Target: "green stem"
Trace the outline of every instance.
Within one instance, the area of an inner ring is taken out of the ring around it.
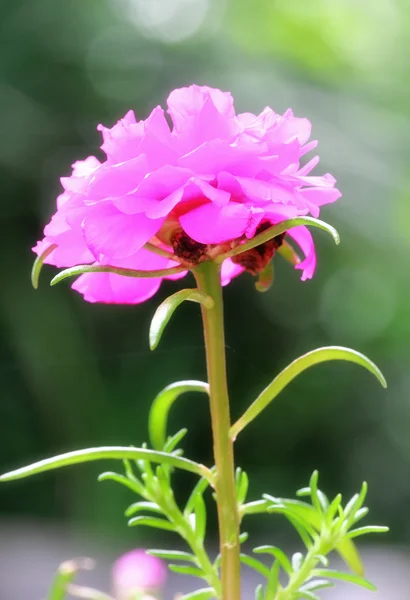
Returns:
[[[240,600],[240,559],[239,520],[234,477],[234,465],[233,442],[229,435],[230,423],[229,396],[227,388],[224,331],[222,287],[220,281],[220,267],[210,260],[200,264],[194,271],[197,284],[200,291],[212,297],[214,304],[214,308],[207,308],[201,305],[205,342],[208,378],[210,389],[210,404],[216,473],[215,478],[215,486],[218,515],[220,541],[221,567],[222,600]]]
[[[295,594],[303,584],[307,583],[310,578],[312,573],[319,561],[317,556],[324,553],[320,537],[309,550],[304,559],[300,569],[293,572],[286,587],[279,590],[274,600],[290,600],[295,597]]]

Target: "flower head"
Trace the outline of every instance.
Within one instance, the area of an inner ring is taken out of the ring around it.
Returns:
[[[167,576],[166,568],[163,562],[159,559],[151,556],[141,549],[135,549],[123,555],[114,563],[112,572],[113,588],[113,595],[116,600],[134,600],[138,598],[145,600],[150,598],[149,594],[155,594],[161,590],[165,584]]]
[[[44,231],[45,237],[33,250],[39,255],[53,243],[57,246],[44,261],[62,268],[86,263],[144,270],[166,269],[180,264],[189,267],[223,253],[271,225],[294,217],[308,215],[318,217],[321,206],[335,201],[342,195],[335,187],[335,180],[331,175],[315,176],[309,175],[319,161],[317,155],[302,166],[302,157],[316,147],[316,141],[308,142],[312,126],[307,119],[295,117],[290,109],[280,116],[267,106],[258,116],[250,113],[235,114],[232,95],[214,88],[193,86],[172,91],[168,99],[168,113],[172,122],[171,128],[161,107],[156,107],[145,121],[137,122],[132,111],[110,129],[100,125],[103,141],[102,148],[107,158],[102,162],[92,156],[73,165],[72,176],[61,179],[64,191],[57,199],[57,210]],[[139,303],[154,295],[163,278],[136,279],[111,273],[88,273],[80,276],[72,286],[90,302]],[[224,284],[245,270],[254,274],[262,271],[284,241],[281,237],[222,263],[222,279]],[[303,225],[287,231],[286,238],[299,247],[304,257],[296,267],[302,271],[302,280],[311,278],[315,270],[316,256],[311,234]],[[147,243],[172,253],[174,258],[153,253],[146,248]],[[179,272],[168,277],[174,279],[185,275]]]

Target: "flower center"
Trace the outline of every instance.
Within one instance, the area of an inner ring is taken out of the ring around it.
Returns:
[[[171,245],[176,256],[196,266],[200,262],[205,259],[207,255],[208,245],[200,243],[194,240],[189,236],[182,229],[173,233],[171,240]]]
[[[276,251],[282,244],[286,234],[282,233],[268,241],[242,253],[232,257],[232,261],[236,264],[241,265],[245,270],[253,275],[256,275],[264,270],[267,265],[272,259]],[[263,232],[272,226],[272,224],[268,222],[260,224],[256,231],[255,235]]]

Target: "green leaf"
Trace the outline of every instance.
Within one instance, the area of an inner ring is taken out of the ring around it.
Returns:
[[[279,583],[279,579],[280,565],[278,561],[275,561],[270,570],[266,587],[265,596],[265,600],[270,600],[275,597],[278,587]]]
[[[82,569],[87,570],[94,568],[95,562],[88,558],[79,558],[72,560],[63,562],[58,569],[48,593],[47,600],[64,600],[68,592],[68,586],[73,580],[78,570]]]
[[[262,412],[291,381],[298,375],[310,367],[323,362],[334,360],[342,360],[356,363],[368,369],[380,382],[385,388],[387,384],[381,372],[375,364],[362,354],[353,350],[347,348],[335,346],[330,346],[311,351],[295,360],[282,371],[261,393],[240,418],[231,428],[230,433],[232,439],[235,439],[240,432]]]
[[[272,286],[274,278],[274,270],[273,261],[270,261],[263,270],[258,274],[258,278],[255,284],[255,287],[258,292],[267,292]]]
[[[337,544],[336,549],[341,557],[352,571],[358,575],[363,575],[364,569],[360,556],[354,542],[346,537],[345,537]]]
[[[48,459],[42,460],[25,467],[20,468],[0,476],[0,482],[4,482],[18,479],[65,466],[105,459],[141,459],[158,463],[164,463],[196,474],[206,478],[211,482],[213,481],[211,471],[204,466],[188,459],[171,455],[163,452],[138,448],[116,446],[111,447],[99,447],[65,453]]]
[[[248,566],[265,577],[266,578],[268,578],[269,574],[269,569],[262,563],[258,560],[253,557],[247,555],[243,553],[240,554],[240,559],[242,563]]]
[[[57,244],[52,244],[45,250],[41,254],[37,256],[33,264],[31,275],[31,282],[34,289],[38,289],[38,284],[40,273],[42,269],[45,259],[58,247]]]
[[[305,590],[306,591],[302,591],[299,590],[296,597],[297,599],[302,598],[308,600],[320,600],[318,596],[312,592]]]
[[[135,478],[132,480],[128,478],[123,475],[113,472],[103,472],[98,477],[99,482],[109,481],[113,481],[122,485],[128,488],[132,491],[144,497],[145,495],[145,489],[143,485]]]
[[[291,244],[290,245],[285,238],[282,242],[282,244],[276,251],[279,255],[292,265],[295,266],[301,263],[302,261],[300,257],[295,250]]]
[[[167,550],[153,549],[147,551],[147,554],[165,560],[178,560],[191,562],[196,564],[196,557],[188,552]]]
[[[187,269],[183,267],[175,267],[164,269],[147,271],[141,270],[135,270],[127,268],[121,268],[108,265],[79,265],[65,269],[59,273],[51,280],[50,285],[53,286],[70,277],[74,277],[86,273],[97,273],[106,272],[128,277],[143,278],[152,278],[163,277],[184,272]]]
[[[222,263],[225,259],[242,253],[262,244],[275,237],[287,231],[292,228],[300,225],[311,226],[324,230],[332,236],[336,244],[340,244],[340,238],[338,233],[335,228],[323,221],[312,217],[297,217],[282,222],[267,229],[253,238],[237,246],[228,252],[218,256],[215,262]]]
[[[237,501],[239,507],[245,502],[248,491],[249,485],[249,480],[247,475],[239,466],[236,470],[235,478]]]
[[[292,518],[292,513],[296,513],[303,524],[307,523],[319,532],[322,524],[321,517],[313,507],[306,503],[297,500],[276,498],[265,494],[265,498],[273,502],[268,508],[268,512],[281,512],[286,515],[286,511],[277,508],[277,503],[280,502],[286,504],[286,508],[291,511],[290,516]],[[359,575],[363,575],[363,566],[359,555],[355,545],[350,539],[344,537],[337,545],[335,549],[339,553],[341,557],[352,570]]]
[[[316,591],[314,590],[329,588],[334,587],[334,584],[324,579],[317,579],[308,582],[302,586],[301,585],[300,591]]]
[[[323,507],[319,497],[318,488],[318,480],[319,474],[316,469],[312,474],[310,480],[309,485],[312,503],[312,504],[319,514],[323,512]]]
[[[351,530],[347,533],[347,537],[349,538],[353,538],[370,533],[384,533],[389,531],[389,528],[384,526],[365,526]]]
[[[312,592],[307,591],[309,590],[302,591],[300,589],[297,593],[296,599],[297,598],[306,598],[306,600],[320,600],[319,596],[315,596],[317,595]]]
[[[141,525],[164,530],[171,531],[175,531],[175,526],[167,520],[152,517],[138,516],[129,520],[128,525],[132,527],[133,526],[139,526]]]
[[[184,289],[175,293],[166,299],[157,309],[152,319],[150,327],[149,336],[150,349],[153,350],[158,346],[163,332],[173,314],[180,304],[185,301],[190,301],[203,304],[208,309],[213,308],[214,302],[212,298],[196,289]]]
[[[338,494],[330,504],[326,513],[326,523],[329,528],[337,512],[342,500],[342,495]]]
[[[287,574],[291,574],[293,570],[292,566],[290,561],[286,555],[282,550],[275,546],[269,545],[263,545],[253,549],[253,552],[257,554],[269,554],[273,556],[278,562],[283,569]]]
[[[337,571],[325,569],[315,569],[313,576],[315,576],[339,580],[355,584],[372,591],[376,591],[376,587],[367,580],[362,577],[356,575],[348,574]]]
[[[213,598],[215,598],[215,590],[212,588],[203,588],[187,594],[183,596],[181,596],[179,600],[207,600]]]
[[[171,571],[179,574],[188,575],[200,578],[204,578],[204,574],[203,571],[195,567],[188,566],[182,565],[178,565],[170,564],[168,566]]]
[[[177,433],[172,436],[169,436],[166,441],[163,448],[163,451],[170,453],[174,451],[174,450],[185,436],[187,434],[188,430],[187,428],[180,429]]]
[[[266,500],[258,500],[254,501],[241,505],[241,515],[247,515],[264,513],[268,512],[269,502]]]
[[[207,519],[205,503],[202,495],[198,494],[196,498],[194,506],[195,522],[195,536],[199,544],[202,544],[204,540],[206,531],[206,523]]]
[[[248,539],[249,538],[249,534],[246,532],[242,532],[239,536],[239,540],[240,544],[241,544],[245,543]]]
[[[193,489],[188,500],[184,510],[184,516],[187,517],[194,511],[195,502],[198,495],[202,495],[209,485],[209,480],[202,478],[197,483]]]
[[[153,513],[163,514],[164,511],[162,509],[159,505],[153,502],[145,501],[140,501],[130,505],[125,512],[125,516],[129,518],[130,517],[135,514],[142,511],[155,512]]]
[[[263,587],[262,583],[261,585],[260,583],[255,590],[255,600],[264,600]]]
[[[168,416],[171,407],[181,394],[188,392],[201,392],[209,394],[209,384],[198,381],[190,380],[173,383],[163,389],[155,398],[152,405],[149,416],[149,436],[153,447],[158,450],[162,450],[166,442],[166,432]]]
[[[302,553],[298,552],[297,552],[292,555],[291,562],[293,571],[299,571],[303,563],[303,561],[304,557]]]

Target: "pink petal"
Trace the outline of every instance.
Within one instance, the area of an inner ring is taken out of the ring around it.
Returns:
[[[316,187],[302,189],[300,193],[305,200],[313,205],[317,206],[321,206],[327,204],[337,201],[342,195],[340,191],[336,188]]]
[[[301,278],[302,281],[312,278],[316,267],[316,255],[313,238],[309,230],[304,226],[299,226],[288,230],[287,234],[296,241],[304,253],[306,258],[299,264],[295,266],[295,268],[303,271]]]
[[[136,253],[151,237],[157,233],[165,219],[150,219],[144,214],[127,215],[118,211],[111,201],[104,201],[90,207],[83,224],[84,237],[87,245],[97,260],[101,254],[111,260],[128,257]]]
[[[263,211],[260,209],[248,208],[241,204],[233,202],[220,207],[213,203],[205,204],[188,212],[180,217],[180,222],[185,232],[193,239],[200,243],[209,244],[216,244],[235,239],[245,234],[252,235],[263,216]]]
[[[221,274],[221,282],[223,286],[225,286],[230,283],[232,279],[243,273],[245,269],[241,266],[232,262],[232,260],[228,258],[222,263]]]
[[[87,301],[120,304],[138,304],[152,297],[159,290],[162,278],[136,278],[107,273],[91,273],[82,275],[73,283],[72,288],[81,293]],[[112,266],[142,270],[152,270],[168,268],[176,265],[171,261],[141,248],[135,255],[120,260],[106,261]]]
[[[147,160],[145,155],[140,155],[123,163],[113,164],[104,163],[100,168],[95,171],[91,180],[87,188],[87,201],[92,204],[97,200],[124,195],[135,189],[144,177],[147,172],[148,166]]]
[[[171,92],[167,101],[168,111],[176,128],[185,122],[187,118],[198,115],[201,111],[209,97],[212,103],[220,114],[230,117],[234,117],[233,98],[229,92],[223,92],[220,90],[203,86],[191,85],[193,86],[177,89]]]

